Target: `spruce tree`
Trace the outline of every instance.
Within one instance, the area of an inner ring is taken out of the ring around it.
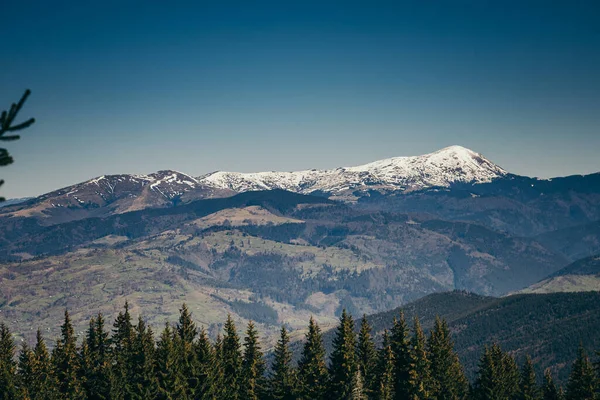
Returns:
[[[443,320],[436,316],[433,328],[428,339],[428,350],[430,358],[432,396],[439,400],[461,400],[467,397],[469,390],[469,385],[460,362],[457,354],[454,350],[454,345],[451,339],[447,323]]]
[[[244,339],[244,351],[242,361],[242,371],[241,398],[251,400],[257,400],[264,397],[266,393],[265,366],[261,349],[258,338],[258,333],[252,321],[249,321],[247,326],[246,335]]]
[[[391,346],[391,340],[387,330],[383,331],[382,346],[378,353],[378,359],[375,383],[376,383],[376,395],[373,397],[377,400],[392,400],[394,397],[394,358]]]
[[[186,377],[185,386],[186,395],[191,398],[195,396],[196,391],[200,391],[197,370],[198,368],[196,360],[196,355],[193,348],[195,339],[198,331],[195,324],[192,319],[192,315],[185,303],[180,310],[180,316],[175,328],[176,337],[175,338],[175,345],[178,355],[177,359],[180,364],[181,373]]]
[[[364,382],[360,368],[356,368],[356,371],[352,383],[352,387],[350,395],[348,400],[367,400],[368,398],[365,392],[365,386]]]
[[[306,341],[304,345],[301,357],[298,364],[298,369],[299,381],[298,388],[300,400],[324,400],[327,389],[328,375],[325,360],[325,351],[321,332],[319,326],[311,315],[309,322],[309,328],[306,334]]]
[[[433,398],[431,371],[429,356],[427,351],[426,338],[419,321],[418,317],[414,317],[414,334],[412,340],[412,350],[414,362],[415,380],[415,392],[413,393],[414,399],[429,399]]]
[[[235,325],[230,315],[229,314],[224,327],[225,332],[223,339],[221,353],[223,368],[223,387],[225,391],[225,398],[236,400],[240,398],[241,382],[241,362],[242,360],[240,348],[240,342]]]
[[[167,322],[158,341],[155,354],[156,358],[155,362],[158,387],[157,399],[171,400],[180,399],[188,399],[185,389],[185,378],[182,372],[175,343],[175,334]]]
[[[286,330],[283,326],[280,333],[280,337],[274,350],[274,359],[272,369],[272,373],[270,381],[270,397],[275,400],[291,400],[296,399],[296,379],[295,372],[292,365],[292,354],[288,347],[289,341],[289,337]]]
[[[354,331],[354,322],[351,315],[349,315],[344,308],[333,341],[333,349],[330,358],[329,373],[330,371],[329,398],[342,399],[346,398],[351,395],[352,387],[352,382],[355,377],[357,367],[355,350],[356,346],[356,339]]]
[[[361,377],[365,383],[364,392],[369,395],[373,392],[375,379],[375,372],[377,361],[377,354],[371,333],[372,329],[367,320],[365,315],[362,316],[358,337],[357,350],[357,364],[359,369],[361,369]]]
[[[120,399],[125,398],[126,394],[131,392],[130,383],[131,385],[132,357],[132,346],[134,334],[131,315],[130,315],[128,302],[126,301],[124,306],[124,310],[119,313],[114,321],[112,335],[110,342],[114,353],[113,362],[113,366],[111,374],[111,398],[116,399]]]
[[[31,399],[31,396],[34,392],[34,379],[35,357],[33,352],[29,347],[26,341],[22,341],[22,346],[18,358],[17,377],[16,381],[18,387],[17,392],[20,399]]]
[[[550,369],[546,369],[544,375],[544,384],[542,390],[542,400],[562,400],[563,398],[561,391],[556,385],[551,375]]]
[[[514,398],[518,397],[519,393],[520,373],[518,366],[514,358],[509,354],[505,352],[502,352],[502,362],[503,386],[504,392],[507,398]]]
[[[225,398],[227,392],[224,383],[224,372],[223,349],[223,340],[219,332],[210,353],[210,366],[205,384],[203,387],[203,399],[212,400],[217,400]]]
[[[573,364],[570,376],[567,384],[565,396],[566,400],[593,400],[597,399],[597,394],[598,384],[594,369],[582,345],[580,344],[578,349],[577,358]]]
[[[540,400],[540,391],[537,385],[535,372],[531,358],[527,356],[522,368],[521,372],[519,392],[519,400]]]
[[[34,353],[33,386],[31,400],[49,400],[58,399],[57,384],[54,374],[53,374],[51,361],[49,353],[43,337],[39,328],[36,335],[36,343],[32,353]]]
[[[0,323],[0,400],[10,400],[15,399],[17,394],[16,387],[16,364],[14,360],[16,348],[10,331],[7,325]]]
[[[196,392],[196,398],[204,398],[209,392],[211,370],[213,362],[213,348],[212,348],[205,329],[202,327],[199,332],[197,341],[194,344],[194,348],[193,350],[195,354],[197,366],[196,373],[196,378],[198,382],[198,386]]]
[[[64,323],[61,327],[61,336],[57,341],[52,354],[52,361],[58,384],[58,391],[61,398],[72,400],[85,398],[85,392],[82,386],[79,373],[80,373],[79,356],[77,350],[75,334],[68,311],[65,311]]]
[[[406,399],[412,399],[417,391],[416,388],[417,384],[416,379],[415,365],[408,335],[408,330],[404,316],[401,311],[399,318],[395,319],[393,325],[390,338],[391,342],[391,346],[394,358],[394,377],[395,381],[394,390],[394,398],[399,400]]]
[[[155,373],[155,347],[153,333],[152,329],[146,325],[145,321],[139,315],[137,324],[135,328],[134,337],[132,345],[133,368],[131,375],[130,389],[128,398],[135,400],[142,400],[156,397],[158,389],[158,384]]]
[[[105,330],[104,319],[103,315],[99,313],[96,318],[91,318],[85,340],[85,354],[82,354],[82,367],[85,376],[85,380],[83,384],[86,394],[89,399],[97,399],[101,400],[110,398],[111,386],[111,372],[110,343],[108,334]]]
[[[494,344],[490,347],[486,347],[480,361],[474,389],[475,398],[481,400],[492,400],[513,399],[519,394],[519,373],[518,368],[512,357],[502,351],[499,345]]]

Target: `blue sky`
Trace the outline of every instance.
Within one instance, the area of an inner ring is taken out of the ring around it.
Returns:
[[[34,195],[108,173],[148,173],[163,169],[175,169],[195,176],[215,170],[251,171],[320,168],[355,165],[386,157],[427,153],[455,143],[479,152],[513,173],[545,177],[600,172],[600,34],[598,1],[492,1],[485,0],[364,2],[289,1],[259,2],[104,1],[100,2],[23,0],[3,5],[4,22],[0,25],[4,56],[0,64],[0,108],[7,108],[28,87],[33,91],[22,117],[36,116],[37,121],[18,142],[6,143],[17,162],[0,170],[0,176],[7,181],[1,192],[6,198]]]

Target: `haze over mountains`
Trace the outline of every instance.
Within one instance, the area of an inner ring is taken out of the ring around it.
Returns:
[[[269,336],[283,323],[293,328],[304,328],[311,313],[325,326],[332,324],[343,307],[356,314],[383,312],[431,293],[457,289],[499,297],[537,284],[575,260],[599,254],[600,174],[543,180],[511,174],[476,152],[455,145],[424,156],[391,158],[360,166],[321,171],[243,173],[217,172],[196,178],[177,171],[161,171],[147,175],[106,175],[0,209],[0,307],[3,317],[56,331],[65,307],[72,309],[75,323],[82,323],[99,310],[112,315],[127,298],[134,308],[143,307],[151,324],[175,319],[178,307],[185,301],[201,322],[215,331],[228,312],[241,322],[253,318]]]

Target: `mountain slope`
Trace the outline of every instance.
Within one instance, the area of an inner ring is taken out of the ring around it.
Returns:
[[[600,255],[596,255],[579,260],[567,266],[552,274],[548,277],[520,291],[520,293],[543,293],[566,292],[600,291]]]
[[[536,240],[544,244],[547,248],[552,248],[563,255],[570,260],[573,261],[600,253],[600,219],[591,223],[571,227],[545,233],[537,236]]]
[[[215,172],[199,178],[199,182],[211,187],[236,191],[283,189],[300,193],[307,193],[319,192],[334,196],[346,196],[355,191],[374,189],[385,191],[407,191],[433,187],[446,187],[457,182],[470,183],[478,183],[487,182],[506,175],[505,171],[479,154],[460,146],[452,146],[427,155],[410,157],[398,157],[382,160],[356,167],[338,168],[331,170],[310,170],[294,172],[267,172],[251,173]]]
[[[174,171],[160,171],[149,175],[107,175],[51,192],[14,205],[5,206],[1,209],[0,217],[29,217],[36,218],[42,225],[49,225],[86,218],[104,216],[149,208],[171,207],[182,202],[187,202],[208,197],[218,197],[223,193],[207,187],[188,175]]]
[[[544,369],[551,368],[564,383],[568,375],[571,363],[575,358],[579,340],[590,353],[600,348],[600,337],[597,333],[597,329],[600,324],[600,292],[515,295],[502,298],[483,297],[463,292],[449,292],[430,295],[402,307],[410,326],[414,316],[418,314],[425,330],[430,330],[436,315],[445,318],[449,324],[456,349],[469,377],[473,379],[484,344],[496,342],[505,350],[510,352],[520,364],[528,353],[532,356],[538,376],[542,376]],[[390,311],[372,315],[368,317],[378,338],[384,329],[390,329],[393,323],[393,318],[398,316],[400,308]],[[334,332],[329,330],[324,336],[327,348],[331,348]],[[296,343],[297,350],[301,347]]]

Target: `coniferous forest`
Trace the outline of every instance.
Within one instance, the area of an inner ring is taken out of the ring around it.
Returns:
[[[289,347],[290,337],[283,326],[268,366],[254,323],[249,322],[242,337],[230,316],[225,323],[223,332],[212,342],[203,328],[198,328],[185,304],[181,307],[178,322],[173,325],[166,324],[157,336],[141,317],[134,321],[126,303],[110,329],[101,313],[91,319],[83,340],[78,341],[67,310],[60,334],[51,352],[39,330],[33,346],[23,341],[19,349],[7,326],[0,323],[0,400],[31,399],[264,399],[273,400],[344,399],[385,400],[400,399],[549,400],[553,399],[582,400],[600,398],[600,364],[594,365],[581,346],[565,387],[557,386],[549,369],[542,377],[536,377],[533,361],[529,358],[519,367],[512,356],[492,342],[485,347],[474,382],[468,382],[455,351],[448,325],[438,317],[429,335],[425,334],[417,318],[409,323],[400,312],[389,331],[384,332],[380,341],[376,344],[366,318],[362,318],[358,335],[354,329],[355,323],[352,316],[344,310],[337,325],[332,353],[327,358],[320,328],[314,320],[310,319],[300,359],[296,362]]]

